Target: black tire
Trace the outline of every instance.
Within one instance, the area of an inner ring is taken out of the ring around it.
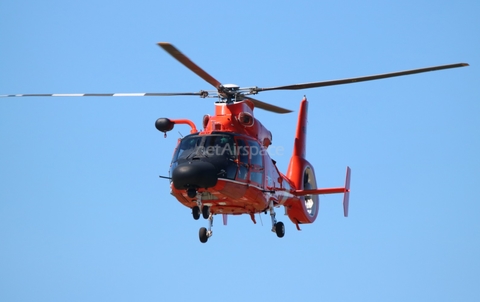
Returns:
[[[285,227],[283,223],[281,222],[277,222],[275,225],[275,230],[278,237],[280,238],[284,237],[285,233]]]
[[[199,238],[202,243],[206,243],[208,241],[207,230],[205,227],[201,227],[199,231]]]
[[[192,215],[195,220],[198,220],[200,217],[200,210],[198,206],[194,206],[192,209]]]
[[[203,206],[202,209],[202,215],[204,219],[208,219],[210,214],[210,207],[208,206]]]

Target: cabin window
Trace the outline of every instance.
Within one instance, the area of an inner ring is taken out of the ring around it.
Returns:
[[[237,180],[246,181],[248,180],[248,176],[249,156],[249,150],[248,146],[245,141],[241,139],[237,139],[237,143],[238,147],[236,151],[237,151],[238,157],[238,169]]]
[[[249,141],[250,160],[250,164],[255,167],[260,169],[263,168],[263,152],[262,148],[258,142],[254,141]]]
[[[226,178],[231,179],[235,179],[237,172],[238,166],[236,162],[235,163],[236,157],[236,151],[237,147],[233,137],[229,136],[225,137],[221,137],[224,139],[220,142],[220,148],[223,152],[224,156],[226,156],[227,160],[226,173]]]
[[[259,143],[250,139],[248,142],[249,143],[250,169],[250,181],[255,183],[259,185],[263,185],[263,150]]]
[[[256,184],[262,185],[263,176],[263,172],[259,171],[251,171],[250,174],[250,181],[253,182],[258,183]]]

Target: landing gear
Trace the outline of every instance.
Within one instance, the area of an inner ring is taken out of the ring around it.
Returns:
[[[204,205],[202,202],[202,193],[198,192],[193,188],[189,188],[187,191],[187,195],[191,198],[196,197],[196,205],[192,207],[192,215],[195,220],[198,220],[200,217],[200,213],[204,219],[208,219],[209,223],[208,229],[204,227],[199,229],[199,236],[200,242],[205,243],[209,240],[207,239],[212,236],[213,216],[210,210],[210,206]]]
[[[195,220],[198,220],[200,216],[200,210],[201,208],[201,212],[204,219],[208,219],[210,214],[210,207],[202,204],[202,202],[201,197],[202,197],[201,193],[199,193],[195,191],[195,193],[194,198],[196,195],[196,203],[197,205],[192,208],[192,215]],[[193,189],[187,189],[187,194],[191,195],[191,190]]]
[[[278,222],[274,225],[275,231],[276,233],[279,238],[280,238],[284,237],[285,233],[285,227],[283,223],[282,222]]]
[[[276,217],[275,219],[276,214],[274,208],[273,201],[270,201],[269,210],[271,218],[272,224],[272,232],[274,232],[278,235],[276,236],[280,238],[284,237],[285,233],[285,227],[283,223],[284,222],[277,222]]]
[[[199,230],[199,236],[200,242],[205,243],[209,240],[207,239],[213,235],[212,229],[211,231],[213,224],[213,215],[211,212],[208,217],[209,223],[208,229],[204,227],[201,227]]]
[[[205,206],[205,204],[202,208],[202,215],[204,219],[208,219],[210,214],[210,208],[209,206]]]
[[[200,217],[200,208],[198,206],[194,206],[192,209],[192,215],[195,220],[198,220]]]
[[[200,217],[200,207],[198,206],[194,206],[192,209],[192,215],[195,220],[198,220]],[[204,219],[208,219],[210,214],[210,207],[206,206],[203,206],[201,211]]]
[[[206,243],[208,241],[207,230],[205,227],[201,227],[199,231],[199,238],[202,243]]]

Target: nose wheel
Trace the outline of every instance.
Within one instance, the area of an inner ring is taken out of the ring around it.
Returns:
[[[194,219],[194,220],[198,220],[200,217],[200,208],[198,206],[194,206],[192,209],[192,215]]]
[[[205,204],[202,208],[202,215],[204,219],[208,219],[210,215],[210,208],[209,206],[205,206]]]
[[[200,212],[201,212],[204,219],[208,219],[210,214],[210,207],[206,206],[203,206],[201,211],[199,206],[194,206],[192,209],[192,215],[195,220],[198,220],[200,217]]]
[[[199,193],[195,191],[196,193],[196,204],[192,209],[192,215],[195,220],[198,220],[200,217],[200,213],[201,213],[204,219],[208,219],[210,214],[210,207],[205,205],[203,205],[201,198],[201,193]],[[187,192],[190,196],[192,193],[189,188]]]

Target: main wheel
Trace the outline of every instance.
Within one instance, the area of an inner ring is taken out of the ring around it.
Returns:
[[[210,214],[210,208],[209,206],[205,206],[205,204],[202,208],[202,215],[204,219],[208,219]]]
[[[275,225],[275,231],[278,237],[280,238],[284,237],[285,233],[285,227],[283,223],[281,222],[277,222]]]
[[[207,230],[205,227],[201,227],[199,231],[199,238],[202,243],[206,243],[208,241]]]
[[[192,215],[195,220],[198,220],[200,217],[200,210],[198,206],[194,206],[192,209]]]

